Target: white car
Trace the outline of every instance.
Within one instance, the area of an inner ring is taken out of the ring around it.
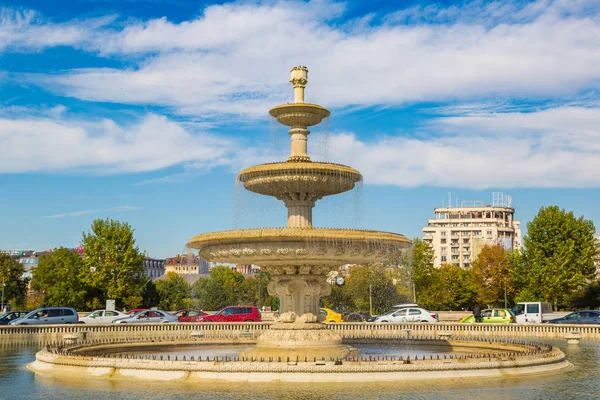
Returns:
[[[112,322],[121,324],[128,323],[163,323],[178,322],[178,317],[161,310],[146,310],[138,313],[132,316],[125,318],[117,319]]]
[[[405,308],[395,309],[383,315],[377,317],[374,321],[375,322],[439,322],[439,318],[437,314],[433,313],[428,310],[421,308],[412,307],[410,308]]]
[[[110,324],[116,319],[122,318],[126,318],[128,315],[124,313],[118,311],[112,310],[97,310],[85,316],[80,318],[80,322],[88,324]]]

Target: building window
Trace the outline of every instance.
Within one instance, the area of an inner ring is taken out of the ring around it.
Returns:
[[[475,236],[479,236],[481,235],[481,231],[474,231],[473,234]]]
[[[447,232],[446,231],[442,231],[441,234],[441,236],[446,236]]]
[[[446,254],[447,249],[448,248],[445,247],[441,248],[441,254]]]
[[[446,244],[447,240],[448,239],[443,238],[445,239],[441,239],[441,244]]]
[[[463,244],[468,244],[469,243],[469,239],[467,238],[468,239],[463,239]]]
[[[464,255],[463,258],[463,260],[468,261],[470,258],[470,256],[468,255]]]
[[[488,236],[491,236],[493,232],[494,231],[488,230],[487,233]]]
[[[460,259],[459,258],[459,256],[457,255],[452,255],[451,258],[453,261],[456,260]]]
[[[468,252],[470,248],[468,247],[463,247],[463,251]]]
[[[465,263],[463,264],[464,268],[469,268],[470,266],[470,264],[469,263]]]
[[[446,256],[441,256],[441,260],[442,262],[446,262],[447,258],[446,260]]]

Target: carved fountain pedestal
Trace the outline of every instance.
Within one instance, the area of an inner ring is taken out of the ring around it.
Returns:
[[[257,346],[241,351],[240,357],[259,359],[272,357],[292,360],[341,358],[358,356],[358,351],[341,343],[341,338],[317,321],[320,299],[332,291],[326,279],[328,273],[343,264],[380,262],[388,259],[410,245],[410,241],[401,234],[364,230],[313,228],[311,211],[319,199],[351,190],[363,178],[358,171],[348,166],[312,161],[307,152],[308,127],[318,124],[331,113],[321,106],[304,102],[304,91],[308,75],[307,67],[296,67],[291,70],[291,82],[294,87],[294,103],[274,107],[268,112],[282,124],[290,127],[291,153],[287,161],[253,166],[245,169],[238,174],[238,179],[247,190],[282,200],[288,210],[287,227],[228,231],[202,234],[191,239],[187,246],[199,249],[200,256],[208,261],[258,265],[273,276],[268,288],[269,294],[280,298],[280,320],[258,338]]]

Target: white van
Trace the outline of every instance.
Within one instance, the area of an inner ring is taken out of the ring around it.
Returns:
[[[517,323],[541,323],[546,322],[552,319],[559,318],[567,314],[568,313],[554,313],[551,304],[547,302],[519,302],[510,310],[515,314]]]

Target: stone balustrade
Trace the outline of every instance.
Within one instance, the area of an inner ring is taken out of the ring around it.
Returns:
[[[84,332],[88,340],[145,339],[165,339],[192,338],[192,332],[202,332],[203,337],[210,339],[245,338],[254,339],[270,327],[271,323],[194,323],[156,324],[62,325],[20,326],[0,326],[0,344],[35,343],[62,341],[66,335]],[[417,336],[439,337],[440,333],[453,337],[526,338],[563,339],[574,331],[578,332],[582,339],[600,339],[600,325],[521,324],[472,324],[450,323],[388,323],[384,324],[368,323],[338,323],[326,325],[345,339],[378,339]]]

